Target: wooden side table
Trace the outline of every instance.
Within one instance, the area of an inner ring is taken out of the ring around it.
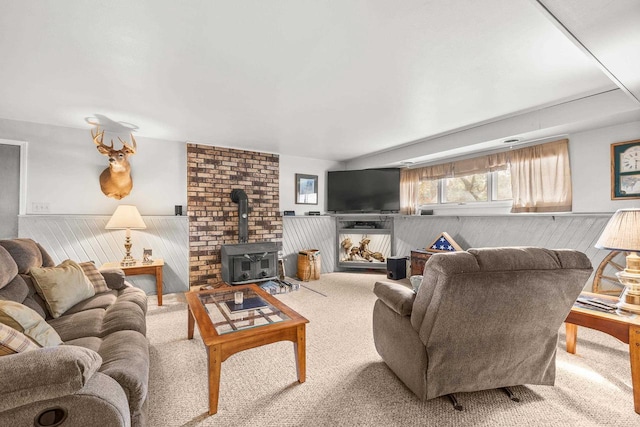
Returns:
[[[100,268],[119,268],[123,270],[126,276],[140,275],[144,275],[146,274],[155,276],[156,282],[158,306],[162,306],[163,278],[163,269],[164,263],[163,259],[154,259],[152,263],[148,264],[144,264],[140,261],[137,261],[135,265],[131,266],[121,266],[119,262],[111,262],[103,264]]]
[[[635,412],[640,414],[640,319],[638,315],[632,314],[620,315],[615,312],[608,313],[574,305],[565,321],[566,329],[566,351],[575,355],[576,349],[578,326],[582,326],[597,330],[608,334],[629,345],[629,352],[631,369],[632,385]],[[608,301],[615,304],[619,298],[605,295],[583,292],[581,296],[589,298],[595,298]]]
[[[435,253],[424,250],[418,249],[412,249],[411,252],[410,265],[411,275],[422,275],[424,270],[425,264],[430,257]]]

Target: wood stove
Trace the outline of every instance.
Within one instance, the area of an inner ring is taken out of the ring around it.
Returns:
[[[223,280],[228,284],[235,285],[275,279],[278,273],[277,263],[279,247],[279,242],[258,242],[256,243],[246,243],[223,245],[221,249],[222,273]]]

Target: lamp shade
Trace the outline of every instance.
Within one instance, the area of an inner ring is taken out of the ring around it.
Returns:
[[[104,228],[109,229],[145,229],[146,226],[140,214],[135,206],[131,205],[119,205]]]
[[[622,209],[615,212],[607,224],[595,246],[596,248],[603,249],[622,251],[640,252],[640,209]]]

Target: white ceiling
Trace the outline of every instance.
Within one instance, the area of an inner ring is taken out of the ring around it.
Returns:
[[[640,2],[633,0],[589,0],[583,9],[583,0],[543,1],[552,13],[563,15],[578,37],[594,49],[590,52],[575,45],[570,30],[560,28],[536,2],[528,0],[325,0],[186,0],[106,0],[24,1],[0,0],[0,118],[90,129],[84,118],[99,115],[139,126],[136,136],[202,143],[331,160],[348,160],[499,118],[616,89],[622,82],[628,82],[627,93],[639,92],[638,39]],[[615,65],[604,71],[587,52]]]

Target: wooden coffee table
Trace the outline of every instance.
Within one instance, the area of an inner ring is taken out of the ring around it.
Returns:
[[[575,355],[576,349],[578,326],[583,326],[606,333],[629,345],[633,395],[635,412],[640,414],[640,316],[627,312],[605,312],[576,305],[572,309],[565,321],[566,329],[566,351]],[[580,296],[594,298],[614,304],[618,302],[618,297],[584,292]]]
[[[207,351],[208,363],[209,415],[217,413],[218,406],[221,363],[237,352],[280,341],[292,341],[295,355],[298,381],[302,384],[306,379],[306,335],[305,328],[308,320],[254,284],[185,293],[188,305],[188,338],[192,340],[194,332],[194,324],[197,324]],[[234,304],[234,292],[242,292],[244,302],[242,307]],[[244,309],[251,302],[257,302],[260,307]]]

